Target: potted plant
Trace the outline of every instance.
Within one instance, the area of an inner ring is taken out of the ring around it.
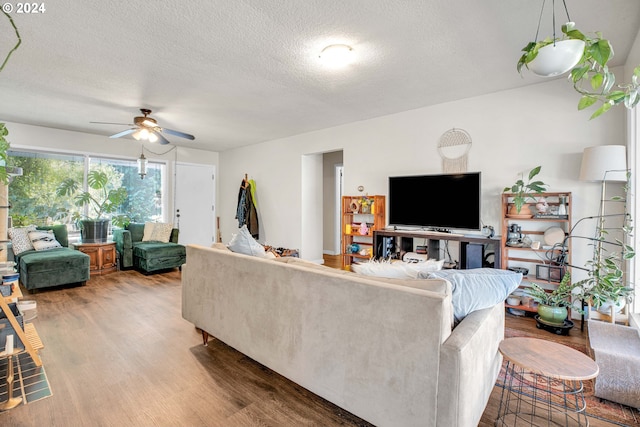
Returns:
[[[610,234],[614,232],[614,227],[605,226],[605,222],[601,215],[598,223],[596,236],[594,240],[594,254],[592,259],[587,261],[588,277],[576,283],[576,288],[580,291],[582,299],[590,301],[595,309],[605,314],[611,314],[612,306],[615,313],[619,312],[626,304],[632,301],[634,289],[625,284],[624,267],[625,262],[635,257],[635,251],[633,247],[625,242],[632,230],[630,214],[624,214],[623,221],[618,230],[623,236],[612,241],[606,240]],[[611,246],[618,250],[610,250]]]
[[[523,53],[518,62],[517,67],[518,72],[522,73],[523,67],[531,68],[539,56],[550,56],[549,52],[554,51],[569,62],[573,62],[572,52],[562,50],[557,48],[559,43],[570,42],[577,42],[573,47],[578,49],[577,61],[566,70],[559,68],[556,73],[552,72],[545,75],[551,76],[561,74],[571,69],[570,79],[576,91],[582,95],[577,108],[582,110],[600,102],[600,107],[589,117],[592,119],[599,116],[609,110],[614,105],[621,104],[630,109],[634,107],[640,100],[638,93],[640,86],[640,66],[636,67],[630,83],[618,85],[615,89],[615,75],[609,71],[608,62],[613,58],[614,52],[610,42],[602,37],[601,33],[597,32],[595,38],[588,37],[576,28],[574,22],[567,22],[562,28],[563,38],[547,38],[543,40],[529,43],[522,49]],[[583,46],[581,51],[579,46]]]
[[[532,283],[526,292],[532,299],[538,303],[538,315],[540,320],[544,323],[556,326],[562,326],[568,315],[568,308],[570,307],[579,311],[583,310],[575,306],[572,301],[572,296],[575,296],[574,286],[571,283],[571,274],[567,271],[564,275],[558,287],[552,291],[546,290],[536,283]]]
[[[532,181],[533,178],[538,175],[541,169],[541,166],[537,166],[529,172],[526,184],[522,176],[510,187],[504,187],[503,192],[508,193],[512,193],[513,201],[512,209],[508,214],[508,216],[518,216],[525,215],[528,217],[532,216],[527,208],[523,212],[523,209],[529,200],[535,202],[537,201],[535,196],[539,195],[546,190],[548,185],[538,180]]]
[[[80,221],[82,241],[86,243],[106,242],[110,220],[115,226],[125,226],[129,219],[126,215],[108,216],[116,211],[127,200],[127,190],[123,187],[109,189],[109,178],[106,172],[98,170],[88,172],[87,181],[90,191],[80,191],[80,184],[72,178],[65,179],[58,187],[56,191],[58,196],[75,195],[75,204],[82,207],[87,206],[91,213],[89,217]]]

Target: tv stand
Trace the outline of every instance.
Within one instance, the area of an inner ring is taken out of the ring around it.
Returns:
[[[461,269],[484,267],[484,260],[488,247],[492,246],[494,255],[493,260],[493,268],[501,268],[500,236],[490,238],[479,235],[466,235],[436,231],[410,230],[377,230],[373,232],[374,242],[374,258],[388,258],[397,254],[402,255],[407,252],[414,251],[413,239],[427,239],[427,254],[430,259],[440,259],[440,241],[455,241],[459,242],[458,262],[457,266]]]

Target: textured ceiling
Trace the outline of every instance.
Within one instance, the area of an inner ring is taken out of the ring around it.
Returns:
[[[195,134],[195,141],[166,136],[175,145],[218,151],[421,107],[541,82],[532,73],[521,77],[514,69],[522,47],[534,37],[542,0],[445,1],[441,0],[273,0],[141,1],[103,0],[99,2],[59,0],[45,3],[46,12],[39,14],[12,14],[24,40],[0,75],[0,120],[108,135],[124,130],[126,126],[91,124],[91,121],[130,123],[140,107],[150,108],[161,126]],[[602,31],[615,47],[615,65],[623,64],[640,27],[640,0],[566,0],[572,19],[583,32]],[[345,70],[330,70],[320,66],[317,56],[321,49],[332,42],[353,45],[357,60]],[[0,15],[0,59],[14,43],[9,21]],[[557,22],[566,21],[561,0],[556,1]],[[551,16],[543,18],[542,35],[551,33]],[[546,12],[550,13],[552,1],[547,1]]]

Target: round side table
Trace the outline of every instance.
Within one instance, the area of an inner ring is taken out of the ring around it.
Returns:
[[[594,378],[598,375],[599,369],[596,363],[583,353],[566,346],[541,339],[516,337],[503,340],[498,348],[506,361],[505,376],[496,426],[513,426],[518,425],[541,426],[588,426],[589,422],[586,415],[583,381]]]

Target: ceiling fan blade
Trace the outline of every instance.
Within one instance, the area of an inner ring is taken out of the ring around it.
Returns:
[[[192,135],[188,134],[174,130],[166,128],[162,128],[162,132],[165,132],[172,135],[191,140],[193,140],[196,138]]]
[[[171,142],[165,138],[159,131],[155,130],[151,131],[158,137],[158,142],[163,145],[169,144]]]
[[[95,124],[105,124],[112,125],[129,126],[133,126],[133,124],[127,123],[121,123],[103,122],[98,122],[92,121],[88,123]]]
[[[119,138],[133,133],[138,129],[134,128],[132,129],[128,129],[124,131],[117,133],[113,135],[109,136],[109,138]]]

